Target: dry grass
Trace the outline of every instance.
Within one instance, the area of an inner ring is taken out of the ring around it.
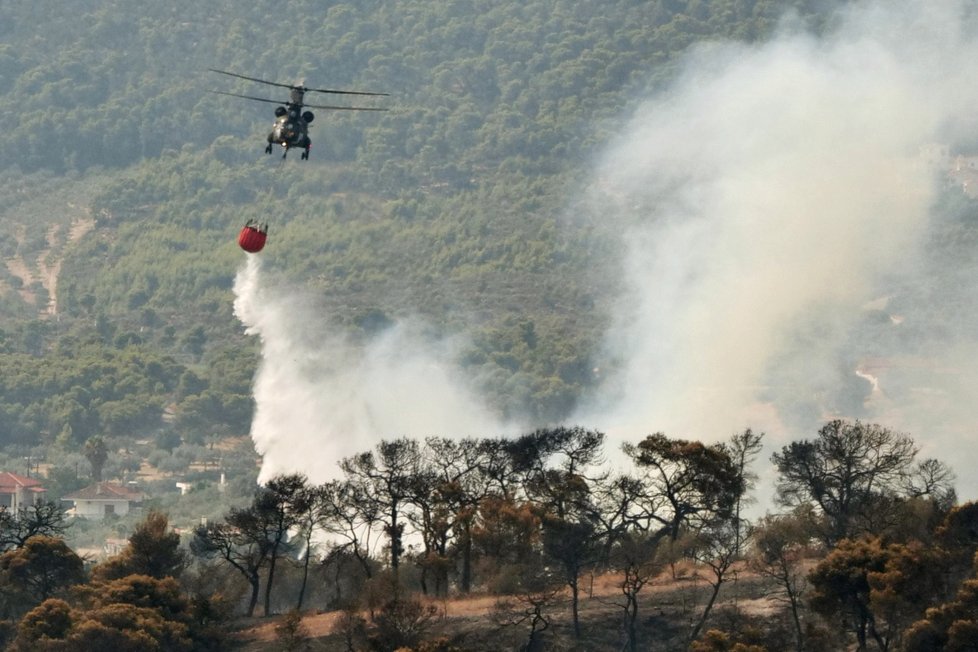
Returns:
[[[441,618],[479,618],[489,616],[498,601],[497,596],[471,596],[447,599],[443,600],[424,598],[422,602],[435,605]],[[329,635],[342,615],[338,610],[330,612],[304,614],[303,624],[312,636],[317,638]],[[245,640],[254,641],[271,641],[275,639],[275,628],[281,619],[280,615],[254,626],[241,630],[240,637]],[[365,619],[369,617],[368,612],[360,612]]]
[[[620,649],[619,626],[621,616],[619,576],[611,573],[582,579],[580,598],[581,620],[588,635],[584,641],[573,641],[570,636],[570,620],[566,594],[552,611],[554,636],[561,640],[560,649],[594,652]],[[655,649],[673,649],[666,640],[685,630],[686,625],[702,607],[703,597],[707,587],[706,578],[693,564],[684,564],[665,573],[647,586],[639,596],[644,625],[657,630],[660,641]],[[511,649],[501,642],[520,637],[519,630],[502,630],[493,616],[500,598],[486,594],[440,599],[421,598],[424,602],[435,605],[439,615],[432,627],[433,633],[454,638],[464,636],[466,649],[482,651]],[[725,585],[715,612],[734,607],[740,612],[754,617],[769,618],[784,609],[780,603],[767,596],[766,581],[744,567],[738,567],[735,580]],[[313,650],[346,650],[339,636],[333,633],[343,614],[339,612],[307,613],[302,622],[314,643]],[[264,652],[276,649],[276,627],[282,616],[266,619],[251,619],[238,632],[238,637],[249,652]],[[365,611],[361,616],[370,620]]]

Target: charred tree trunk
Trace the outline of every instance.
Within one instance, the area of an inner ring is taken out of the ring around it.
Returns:
[[[707,604],[699,620],[695,626],[690,636],[690,642],[697,640],[709,616],[714,605],[722,584],[722,580],[712,585],[712,591]]]
[[[249,601],[249,605],[246,613],[249,618],[253,616],[259,598],[260,590],[260,578],[256,570],[254,573],[250,574],[248,579],[251,587],[251,595]]]
[[[460,588],[463,593],[468,593],[471,591],[472,571],[472,542],[470,530],[470,523],[465,521],[463,528],[461,544],[462,560],[462,565],[460,581]]]

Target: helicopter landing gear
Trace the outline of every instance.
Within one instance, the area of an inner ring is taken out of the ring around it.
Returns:
[[[265,149],[265,153],[267,154],[271,154],[272,150],[272,145],[270,142]]]

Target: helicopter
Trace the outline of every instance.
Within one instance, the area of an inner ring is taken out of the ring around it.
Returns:
[[[289,149],[297,148],[302,150],[301,159],[308,160],[311,146],[311,141],[308,134],[308,127],[314,118],[313,112],[305,109],[314,108],[329,110],[368,111],[384,111],[388,109],[375,107],[323,105],[304,104],[304,97],[306,92],[362,96],[389,96],[388,93],[309,88],[301,84],[297,85],[275,82],[213,68],[209,71],[256,82],[290,89],[289,101],[282,101],[215,90],[214,93],[269,103],[278,104],[275,110],[275,120],[272,130],[267,137],[268,144],[265,149],[265,154],[271,154],[275,144],[284,147],[283,158],[287,155]]]

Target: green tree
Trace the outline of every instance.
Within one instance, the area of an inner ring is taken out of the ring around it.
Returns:
[[[406,522],[404,513],[409,507],[413,489],[412,483],[420,464],[420,450],[416,441],[404,438],[380,442],[376,447],[376,453],[370,451],[342,460],[340,465],[348,481],[356,487],[355,492],[363,501],[359,507],[365,519],[368,514],[383,523],[384,531],[390,543],[389,565],[396,578],[404,549],[403,538]]]
[[[295,492],[290,501],[292,514],[297,532],[296,538],[301,541],[299,553],[302,558],[302,577],[294,611],[301,612],[305,598],[308,583],[310,566],[316,551],[317,545],[314,539],[318,531],[318,524],[323,518],[326,505],[321,495],[324,488],[311,486],[307,484]]]
[[[917,450],[911,438],[878,425],[833,420],[821,428],[816,439],[793,442],[771,457],[778,470],[778,500],[783,506],[794,507],[809,504],[816,506],[825,517],[827,525],[823,538],[830,545],[844,538],[866,533],[878,533],[881,528],[892,523],[896,508],[908,496],[904,482],[913,469]],[[944,487],[943,482],[926,490],[929,494],[940,493]]]
[[[764,433],[755,433],[748,427],[741,433],[737,433],[730,438],[729,445],[731,457],[743,484],[743,490],[736,500],[733,515],[736,537],[736,553],[740,555],[744,529],[747,524],[742,517],[742,507],[752,501],[749,494],[754,488],[757,478],[756,473],[750,468],[762,449]]]
[[[178,578],[187,565],[186,553],[180,548],[180,534],[169,530],[169,517],[164,513],[153,509],[147,515],[145,519],[136,526],[126,548],[117,555],[96,566],[93,570],[93,578],[104,581],[118,579],[131,575],[143,575],[159,579],[170,577]]]
[[[33,606],[49,598],[64,593],[68,588],[85,580],[85,574],[81,558],[61,539],[43,535],[37,535],[27,540],[22,547],[7,551],[0,556],[0,582],[11,592],[21,597],[27,605]]]
[[[575,636],[580,639],[581,633],[579,610],[580,577],[585,568],[595,560],[597,547],[594,524],[587,520],[570,520],[552,517],[544,517],[542,521],[542,539],[544,550],[548,557],[557,562],[563,571],[563,578],[571,592],[571,613]]]
[[[749,563],[756,572],[775,581],[778,599],[787,603],[794,632],[795,652],[803,652],[805,643],[805,631],[802,620],[805,596],[808,584],[804,562],[807,557],[814,553],[810,544],[814,528],[810,510],[803,509],[792,513],[765,517],[758,525],[752,536],[754,554]]]
[[[902,643],[902,634],[912,623],[923,617],[929,606],[940,602],[947,594],[946,578],[947,574],[947,563],[945,553],[939,549],[927,546],[919,542],[911,542],[907,544],[893,544],[888,548],[889,556],[882,571],[870,573],[868,579],[871,589],[870,595],[871,607],[878,621],[885,623],[888,643],[899,650]]]
[[[744,479],[725,446],[721,444],[708,446],[696,441],[672,440],[660,433],[648,436],[637,445],[626,444],[623,448],[643,473],[647,500],[653,507],[647,510],[648,518],[655,523],[675,542],[685,526],[695,529],[713,521],[732,519],[738,500],[744,490]]]
[[[866,650],[868,642],[871,638],[881,651],[887,651],[891,634],[879,620],[872,607],[869,574],[884,572],[892,553],[876,538],[865,538],[857,540],[844,539],[814,568],[809,577],[812,587],[810,602],[813,609],[835,622],[841,622],[847,629],[855,634],[859,651]]]
[[[472,555],[471,529],[478,501],[488,490],[480,471],[482,446],[478,440],[469,439],[459,440],[430,437],[425,440],[421,464],[414,477],[411,501],[415,509],[408,513],[408,517],[423,539],[424,550],[420,558],[422,591],[427,594],[429,578],[434,577],[434,594],[443,596],[448,589],[449,572],[458,566],[460,591],[467,592],[471,589]]]
[[[627,650],[633,652],[640,650],[638,625],[639,621],[639,595],[643,588],[657,575],[662,571],[664,564],[658,553],[658,539],[639,531],[630,531],[617,538],[608,560],[609,567],[622,575],[619,585],[624,600],[620,605],[623,610],[623,628],[625,633]]]
[[[148,650],[166,650],[174,652],[218,651],[223,640],[213,637],[212,632],[202,636],[199,624],[193,621],[193,614],[176,581],[172,577],[161,580],[146,576],[132,575],[123,579],[81,587],[77,597],[79,604],[73,610],[65,603],[49,600],[27,615],[21,622],[16,644],[24,649],[81,652],[92,650],[114,650],[137,652]]]
[[[61,506],[51,501],[39,501],[27,507],[20,507],[14,513],[5,508],[0,508],[0,551],[21,548],[33,537],[42,535],[57,538],[62,536],[71,525],[66,519],[65,513]]]
[[[277,641],[280,647],[283,652],[297,652],[310,649],[310,634],[308,628],[302,623],[302,613],[298,610],[290,610],[284,617],[275,629]]]
[[[504,593],[520,587],[520,578],[526,574],[534,574],[534,569],[539,567],[538,551],[541,544],[541,517],[538,510],[529,502],[490,494],[480,502],[472,531],[473,543],[477,557],[481,557],[487,576],[485,580],[492,591]]]
[[[197,527],[190,549],[195,555],[206,558],[218,557],[240,573],[251,586],[251,596],[247,612],[249,617],[253,614],[259,595],[261,568],[268,567],[264,596],[265,616],[271,615],[271,593],[275,577],[275,566],[287,543],[290,530],[302,524],[311,505],[305,476],[298,473],[273,477],[265,486],[258,488],[250,506],[243,508],[232,508],[224,522]]]
[[[17,627],[17,636],[9,648],[13,652],[32,652],[45,649],[45,645],[52,640],[62,640],[66,638],[71,628],[75,617],[68,603],[60,599],[50,598],[35,607],[20,620]]]
[[[689,652],[769,652],[768,648],[762,645],[753,643],[746,643],[740,640],[738,636],[732,636],[725,632],[711,628],[702,639],[693,642],[689,648]]]
[[[378,506],[368,502],[363,494],[366,488],[354,482],[334,480],[316,488],[314,510],[319,513],[316,525],[325,532],[338,538],[335,550],[352,555],[358,563],[367,579],[371,578],[373,570],[367,546],[373,528],[379,521],[380,516],[375,510]]]
[[[271,595],[277,562],[288,540],[290,531],[304,522],[307,513],[313,506],[308,494],[306,477],[301,474],[289,474],[274,477],[268,481],[264,488],[260,488],[253,503],[253,508],[258,516],[264,535],[269,543],[268,552],[268,569],[264,600],[266,616],[271,615]]]
[[[84,449],[84,453],[91,466],[92,480],[97,483],[102,481],[102,472],[105,464],[108,459],[108,449],[106,444],[101,436],[95,436],[90,438],[85,442]]]
[[[936,530],[933,543],[945,552],[950,589],[956,587],[966,579],[970,578],[974,571],[975,556],[978,551],[978,503],[970,501],[950,510]]]
[[[966,652],[974,649],[978,634],[978,579],[972,578],[965,581],[952,599],[928,609],[925,616],[912,624],[904,633],[902,649],[906,652]]]
[[[524,476],[524,487],[528,498],[541,512],[543,551],[562,568],[565,580],[571,591],[571,610],[575,636],[579,638],[581,634],[579,614],[579,578],[585,568],[596,561],[599,548],[596,510],[591,497],[591,480],[588,476],[590,469],[600,460],[604,434],[599,432],[578,427],[570,428],[540,429],[514,440],[510,447],[514,470]]]
[[[246,614],[249,618],[253,616],[260,594],[260,572],[267,562],[270,544],[267,539],[260,520],[251,508],[244,509],[232,509],[224,522],[204,525],[198,527],[191,542],[191,550],[194,555],[205,559],[217,557],[237,571],[247,582],[251,590]]]
[[[552,580],[544,570],[538,567],[521,574],[518,590],[497,601],[492,614],[493,620],[501,627],[528,627],[527,640],[520,648],[528,651],[542,649],[544,632],[549,629],[553,621],[552,611],[561,591],[561,582]]]
[[[734,563],[738,556],[738,541],[735,524],[724,520],[712,524],[698,532],[691,540],[693,558],[709,570],[706,581],[710,587],[710,592],[703,610],[693,627],[689,639],[691,643],[698,639],[715,605],[722,586],[727,582]]]

